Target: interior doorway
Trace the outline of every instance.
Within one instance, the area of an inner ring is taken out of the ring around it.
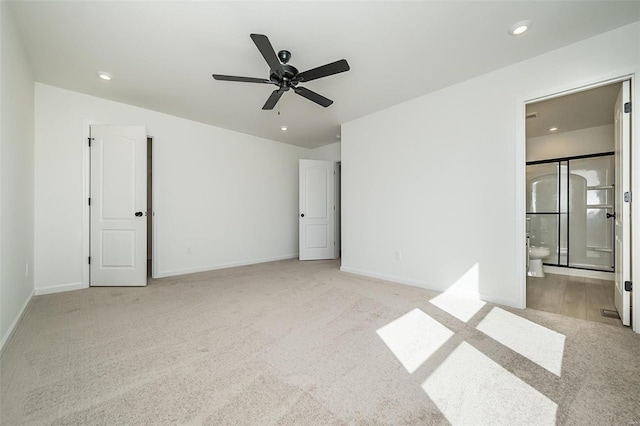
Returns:
[[[627,128],[626,140],[627,148],[622,150],[624,126],[630,127],[630,114],[618,117],[629,98],[630,88],[628,79],[566,94],[557,95],[526,103],[526,257],[526,307],[614,325],[630,325],[630,291],[625,291],[624,282],[630,280],[630,257],[630,218],[628,205],[620,204],[631,185],[628,171],[630,166],[629,133]],[[620,244],[624,240],[628,245]]]

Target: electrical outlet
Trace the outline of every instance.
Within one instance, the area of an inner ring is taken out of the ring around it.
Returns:
[[[401,259],[401,252],[399,251],[395,251],[395,261],[400,261]]]
[[[190,248],[189,246],[186,250],[186,254],[190,254],[188,255],[192,254],[191,246]]]

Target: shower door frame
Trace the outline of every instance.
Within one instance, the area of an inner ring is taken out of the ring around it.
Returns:
[[[616,157],[614,151],[582,155],[540,160],[526,162],[525,169],[526,174],[526,166],[533,165],[558,163],[558,212],[554,213],[549,212],[533,213],[527,212],[525,206],[525,215],[534,214],[557,215],[557,264],[542,263],[545,265],[557,267],[600,272],[614,272],[614,268],[608,270],[570,265],[570,219],[570,179],[568,178],[570,174],[570,162],[574,160],[586,159],[610,156]],[[562,265],[560,261],[561,235],[562,214],[566,214],[567,218],[566,223],[566,243],[567,255],[566,265]],[[567,171],[566,188],[567,200],[566,213],[561,211],[561,186],[562,182],[561,173],[561,165],[566,162],[567,166]],[[612,244],[612,262],[615,266],[615,248]],[[615,201],[615,189],[612,194]]]

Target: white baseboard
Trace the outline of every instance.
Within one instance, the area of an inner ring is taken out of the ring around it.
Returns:
[[[298,253],[266,258],[243,261],[233,262],[222,264],[180,269],[165,271],[159,271],[155,278],[161,278],[209,271],[256,264],[271,262],[276,261],[294,259],[298,258]]]
[[[40,288],[35,288],[35,295],[43,295],[63,292],[82,289],[89,288],[85,284],[81,282],[71,283],[53,286]]]
[[[361,270],[354,268],[344,266],[340,266],[340,271],[356,275],[393,282],[421,288],[429,290],[442,292],[442,290],[433,288],[428,286],[422,282],[416,280],[412,280],[400,277]]]
[[[615,276],[613,272],[599,271],[557,267],[544,265],[542,270],[546,273],[556,274],[569,276],[573,276],[605,280],[614,280]]]
[[[35,293],[33,289],[29,296],[16,317],[10,326],[7,332],[0,342],[0,359],[4,353],[5,346],[11,338],[22,318]]]
[[[480,297],[481,300],[487,302],[499,305],[507,306],[508,307],[518,309],[524,309],[520,307],[515,299],[507,299],[496,297],[489,296],[481,294]]]
[[[443,289],[433,288],[422,282],[405,278],[365,271],[349,267],[341,266],[340,271],[352,274],[378,279],[425,289],[430,291],[443,292]],[[480,299],[486,302],[498,304],[510,307],[517,308],[518,306],[515,300],[493,297],[485,295],[479,295]]]

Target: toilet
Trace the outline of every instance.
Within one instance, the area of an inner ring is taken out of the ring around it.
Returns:
[[[543,260],[550,256],[551,250],[547,247],[543,247],[529,246],[529,267],[528,276],[537,277],[544,277],[543,266]]]

